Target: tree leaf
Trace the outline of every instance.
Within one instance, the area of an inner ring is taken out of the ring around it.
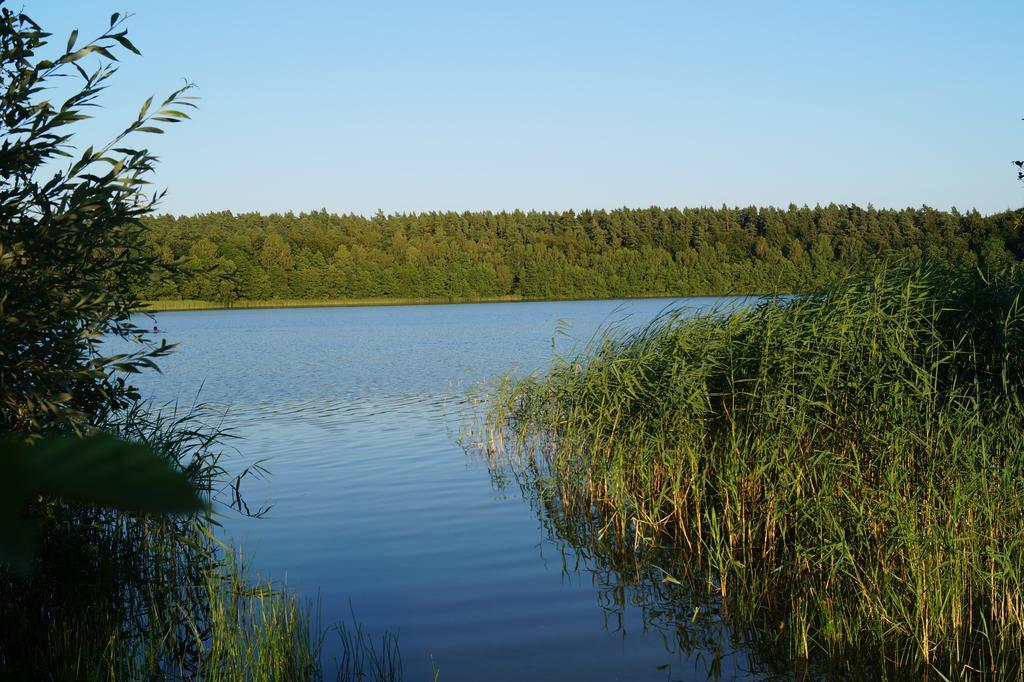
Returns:
[[[141,56],[141,53],[128,38],[123,35],[112,36],[116,40],[124,47],[135,54]]]
[[[127,442],[104,434],[82,438],[50,436],[31,446],[20,442],[8,442],[4,447],[8,454],[0,464],[0,490],[13,499],[42,494],[128,511],[163,514],[189,513],[202,510],[205,506],[186,477],[166,460],[144,444]]]
[[[127,511],[160,514],[173,514],[197,512],[207,507],[185,475],[147,446],[120,440],[103,434],[86,438],[46,437],[32,445],[16,440],[0,441],[0,449],[6,453],[0,460],[0,563],[7,563],[22,573],[30,571],[38,538],[35,523],[26,515],[25,504],[37,495],[50,496]]]

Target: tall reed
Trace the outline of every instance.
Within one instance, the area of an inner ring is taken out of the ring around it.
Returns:
[[[26,577],[0,569],[0,675],[6,679],[103,680],[165,679],[246,680],[320,680],[319,637],[312,607],[281,587],[248,578],[238,557],[212,535],[216,520],[210,515],[172,517],[131,514],[54,500],[41,501],[37,511],[44,538],[32,574]],[[153,413],[136,404],[127,411],[102,417],[97,425],[128,440],[145,442],[187,475],[195,487],[212,500],[241,504],[237,478],[230,478],[220,462],[219,448],[227,437],[202,405]]]
[[[844,279],[818,294],[766,299],[751,308],[687,318],[669,313],[638,332],[602,337],[574,356],[558,359],[545,375],[503,381],[491,397],[484,443],[497,466],[508,464],[546,494],[558,515],[589,520],[626,547],[668,545],[686,553],[708,578],[709,591],[738,625],[771,614],[795,659],[838,658],[869,650],[886,669],[993,673],[1017,670],[1024,651],[1024,492],[1024,449],[1022,276],[1018,271],[988,280],[980,274],[886,266],[873,275]]]
[[[0,568],[0,677],[7,679],[98,680],[183,680],[310,681],[326,679],[319,660],[326,631],[319,626],[316,607],[280,585],[251,577],[238,554],[213,534],[217,526],[215,514],[172,517],[131,514],[52,500],[40,506],[43,538],[33,573],[27,577]],[[139,402],[124,411],[100,417],[96,426],[127,440],[146,443],[186,474],[196,489],[216,503],[221,514],[227,506],[257,517],[262,510],[250,510],[240,492],[241,481],[248,475],[265,473],[258,463],[232,476],[221,463],[221,450],[231,435],[220,430],[218,416],[201,404],[153,412]],[[343,682],[369,679],[396,682],[403,678],[397,635],[384,633],[379,649],[366,631],[354,623],[336,625],[344,660],[331,677]]]

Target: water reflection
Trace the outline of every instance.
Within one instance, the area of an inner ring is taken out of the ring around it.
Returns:
[[[867,648],[840,659],[806,658],[797,653],[802,643],[795,641],[788,627],[794,603],[785,586],[753,570],[745,581],[741,571],[726,571],[732,581],[726,590],[718,571],[701,557],[669,541],[655,545],[639,542],[593,509],[588,512],[573,504],[562,504],[556,482],[530,462],[519,466],[488,456],[492,484],[498,490],[523,497],[535,515],[546,539],[541,552],[543,560],[559,562],[565,583],[586,582],[593,588],[607,634],[620,638],[657,636],[664,658],[656,667],[670,680],[721,679],[887,679],[907,677],[908,671],[886,664],[884,652]],[[466,451],[475,458],[480,454],[479,443],[468,442]],[[912,677],[927,680],[928,671],[920,671]],[[639,614],[640,631],[631,626]]]
[[[156,402],[191,402],[196,396],[220,410],[238,456],[224,460],[232,468],[264,460],[272,475],[247,483],[246,496],[251,505],[273,505],[265,519],[224,518],[224,535],[241,544],[255,572],[279,580],[320,603],[325,625],[349,617],[351,603],[363,625],[374,632],[398,629],[407,680],[432,680],[431,658],[438,663],[444,682],[529,679],[630,680],[702,679],[718,664],[701,652],[693,662],[666,625],[693,615],[641,595],[639,574],[599,578],[585,567],[597,567],[599,554],[580,541],[581,556],[546,525],[517,488],[493,489],[485,464],[469,461],[454,438],[467,411],[466,387],[518,367],[524,372],[547,366],[553,354],[585,341],[599,327],[628,313],[638,325],[659,314],[666,301],[618,301],[340,309],[225,311],[160,314],[159,325],[181,349],[162,363],[163,374],[140,377],[140,389]],[[725,633],[708,627],[706,638],[723,642],[720,669],[724,678],[745,675]],[[656,617],[641,616],[639,608],[614,609],[616,604],[649,603]],[[331,670],[337,651],[329,638],[324,667]],[[561,319],[573,324],[568,335],[555,334]],[[687,304],[712,306],[712,299]],[[659,591],[673,588],[650,581]]]

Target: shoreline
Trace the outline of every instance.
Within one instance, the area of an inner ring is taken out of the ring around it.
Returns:
[[[590,297],[526,297],[515,295],[484,297],[388,298],[330,299],[291,299],[243,300],[228,304],[195,299],[143,301],[141,306],[133,311],[141,313],[231,310],[290,308],[353,307],[433,305],[539,302],[622,300],[647,299],[674,299],[719,297],[788,295],[784,293],[744,292],[710,293],[689,294],[655,293],[624,296]]]

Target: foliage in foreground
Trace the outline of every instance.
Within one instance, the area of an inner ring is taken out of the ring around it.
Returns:
[[[166,514],[186,514],[200,511],[206,506],[187,477],[166,459],[143,445],[120,440],[99,432],[87,438],[49,437],[30,444],[14,439],[0,442],[0,447],[6,454],[0,465],[0,564],[7,563],[24,573],[30,570],[37,540],[33,519],[23,511],[33,499],[54,498],[139,513]]]
[[[224,651],[243,644],[261,651],[246,664],[257,671],[268,657],[276,661],[311,658],[317,650],[308,643],[308,610],[286,593],[249,583],[240,573],[238,561],[211,538],[209,513],[168,516],[123,511],[79,502],[70,494],[57,499],[42,497],[28,510],[40,537],[38,551],[28,573],[0,572],[0,672],[14,679],[184,679],[200,674],[207,679],[249,675],[249,667],[230,669]],[[165,463],[186,476],[190,488],[209,500],[229,491],[215,447],[222,435],[202,425],[202,408],[184,413],[149,414],[137,406],[105,422],[103,430],[160,456]],[[92,498],[101,491],[90,485],[86,491]],[[70,439],[59,444],[70,447],[76,443]],[[57,452],[73,459],[75,452]]]
[[[23,436],[57,428],[80,432],[97,413],[126,406],[139,395],[117,373],[156,367],[152,361],[167,353],[166,345],[148,345],[128,356],[106,356],[100,351],[104,335],[141,338],[144,333],[132,324],[128,314],[139,305],[134,291],[148,276],[153,262],[144,252],[142,217],[151,213],[159,196],[145,193],[156,158],[145,149],[131,147],[131,138],[142,133],[162,133],[160,126],[187,118],[179,109],[192,106],[187,86],[172,93],[160,106],[151,106],[152,97],[123,131],[102,145],[75,148],[72,126],[86,117],[116,71],[114,49],[134,50],[119,15],[112,15],[109,28],[83,46],[77,46],[78,32],[73,31],[64,48],[46,58],[49,35],[27,16],[0,6],[0,273],[0,432]],[[62,101],[49,99],[64,91]]]
[[[320,629],[315,607],[282,586],[249,576],[240,557],[212,536],[215,519],[208,513],[173,516],[134,513],[74,502],[46,500],[35,509],[35,524],[41,534],[31,573],[0,572],[0,676],[11,679],[98,680],[164,679],[243,680],[322,680],[326,677],[321,667],[321,645],[326,632]],[[226,435],[207,425],[211,415],[201,406],[180,412],[149,413],[137,406],[104,424],[106,431],[156,453],[187,475],[192,488],[208,499],[237,499],[239,477],[230,480],[220,462],[219,447]],[[336,680],[402,680],[401,660],[396,637],[386,634],[379,647],[356,625],[351,629],[337,628],[343,653]]]
[[[947,674],[1019,672],[1024,649],[1024,477],[1024,317],[1020,297],[1024,281],[1019,270],[990,281],[977,274],[886,267],[874,275],[843,280],[819,294],[766,300],[750,309],[686,319],[673,314],[634,334],[602,339],[576,357],[558,360],[546,375],[507,382],[492,399],[488,445],[497,465],[512,462],[563,530],[593,527],[592,537],[623,547],[670,547],[678,560],[666,569],[698,604],[720,599],[722,614],[740,631],[758,629],[784,642],[792,660],[839,659],[865,653],[879,665],[906,670],[938,669]]]
[[[128,140],[137,133],[161,133],[160,125],[189,118],[181,109],[192,106],[187,84],[154,107],[151,98],[123,131],[102,146],[75,147],[71,129],[86,117],[116,70],[115,50],[136,52],[117,13],[99,37],[79,47],[77,30],[56,50],[47,47],[50,35],[25,14],[9,10],[0,0],[0,446],[0,674],[4,679],[103,680],[144,679],[306,680],[319,678],[319,649],[310,609],[283,590],[246,579],[237,560],[211,537],[215,521],[204,503],[227,491],[238,502],[237,478],[233,487],[214,450],[220,434],[192,425],[192,417],[149,415],[139,407],[139,396],[124,375],[156,367],[154,360],[171,350],[164,344],[143,343],[134,354],[105,355],[102,340],[112,335],[146,342],[146,333],[131,322],[138,286],[148,278],[153,261],[144,251],[143,217],[151,213],[161,194],[146,194],[156,157]]]

